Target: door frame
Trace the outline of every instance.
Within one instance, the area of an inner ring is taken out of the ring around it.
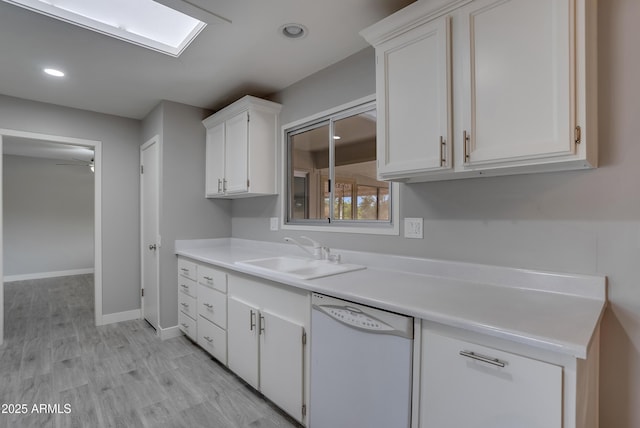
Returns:
[[[94,270],[94,304],[95,322],[97,326],[103,324],[102,307],[102,194],[102,141],[77,138],[0,128],[0,159],[3,159],[2,142],[3,136],[38,140],[91,148],[94,152]],[[3,233],[0,233],[0,347],[4,342],[4,282],[3,259]],[[0,232],[3,228],[3,206],[2,183],[3,178],[2,171],[2,162],[0,162]]]
[[[160,210],[161,200],[160,187],[161,167],[162,163],[161,152],[161,143],[159,135],[155,135],[140,147],[140,164],[142,172],[143,151],[157,143],[157,178],[156,182],[157,190],[156,212],[157,258],[156,273],[157,291],[156,308],[157,306],[156,333],[158,336],[161,332],[160,319],[160,250],[162,246],[160,236]],[[141,173],[139,182],[140,202],[140,225],[140,254],[141,270],[140,268],[141,280],[140,287],[141,291],[141,318],[145,320],[144,303],[144,299],[142,292],[145,282],[144,271],[145,273],[144,258],[145,247],[144,238],[144,227],[143,206],[144,202],[143,193],[143,182]]]

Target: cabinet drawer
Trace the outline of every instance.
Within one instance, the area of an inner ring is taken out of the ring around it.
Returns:
[[[513,354],[423,330],[420,407],[420,428],[503,426],[507,427],[558,428],[562,427],[563,379],[562,368],[552,364]]]
[[[195,298],[183,292],[179,292],[179,310],[187,315],[195,320],[197,317],[197,302]]]
[[[191,318],[179,310],[179,326],[180,330],[186,334],[190,338],[195,341],[197,341],[196,328],[197,328],[196,324],[196,320]]]
[[[193,298],[197,298],[197,284],[195,280],[190,279],[180,276],[178,278],[179,292],[185,293]]]
[[[226,329],[227,317],[227,296],[219,291],[207,287],[199,283],[198,288],[198,314],[203,317],[216,324],[221,328]]]
[[[226,273],[208,266],[202,265],[198,265],[198,283],[213,288],[222,292],[226,294],[227,288],[227,277]]]
[[[197,280],[197,274],[196,263],[180,258],[178,260],[178,271],[179,275],[189,278],[193,280]]]
[[[197,341],[199,345],[222,363],[226,365],[227,363],[227,332],[200,315],[197,322],[198,326],[198,337]]]

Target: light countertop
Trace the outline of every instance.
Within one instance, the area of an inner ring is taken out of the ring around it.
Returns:
[[[415,317],[585,359],[587,349],[606,306],[606,277],[548,272],[466,263],[339,250],[331,251],[341,255],[343,262],[365,265],[367,269],[309,280],[300,280],[285,274],[262,272],[235,263],[247,260],[286,255],[304,257],[304,253],[293,245],[227,238],[217,239],[176,241],[175,254],[222,268],[376,307]]]

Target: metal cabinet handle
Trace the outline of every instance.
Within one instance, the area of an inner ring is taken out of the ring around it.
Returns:
[[[470,141],[470,133],[468,133],[465,129],[463,132],[464,152],[464,163],[469,163],[470,159],[470,149],[469,145]]]
[[[222,191],[222,180],[220,179],[218,179],[218,193],[221,193]]]
[[[208,303],[204,303],[202,304],[210,310],[213,308],[213,305]]]
[[[261,314],[260,313],[259,320],[259,334],[263,334],[265,331],[265,319],[263,315]]]
[[[204,339],[208,341],[210,343],[214,342],[213,341],[213,339],[207,336],[204,336]]]
[[[157,245],[155,244],[150,244],[148,248],[153,251],[157,249]]]
[[[441,167],[446,165],[446,141],[443,136],[440,136],[440,165]]]
[[[189,326],[187,324],[183,323],[181,323],[182,327],[188,330]]]
[[[222,181],[222,186],[223,192],[226,192],[227,190],[227,181],[228,180],[224,179]]]
[[[504,367],[507,363],[496,358],[493,358],[486,356],[470,351],[463,350],[459,352],[459,355],[489,364],[494,365],[500,367]]]
[[[253,330],[256,326],[256,317],[255,319],[256,313],[252,310],[250,310],[250,331],[254,331]]]
[[[212,281],[213,279],[212,277],[204,276],[203,278],[208,281]]]
[[[181,272],[182,271],[186,273],[190,272],[189,271],[189,269],[187,268],[181,268]]]
[[[181,303],[181,304],[184,308],[188,308],[190,306],[186,303]]]
[[[185,289],[186,289],[190,288],[188,286],[184,284],[180,284],[181,287]]]

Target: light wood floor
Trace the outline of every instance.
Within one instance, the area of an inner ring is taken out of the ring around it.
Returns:
[[[243,427],[294,427],[298,426],[190,341],[183,337],[161,341],[146,322],[138,320],[98,327],[94,325],[92,274],[77,276],[5,283],[5,344],[0,349],[0,403],[3,411],[16,412],[10,405],[27,404],[27,414],[0,413],[0,427],[127,427],[188,427],[238,428]],[[59,407],[59,413],[33,412],[33,405],[47,404]],[[70,406],[70,413],[65,414],[65,405]]]

